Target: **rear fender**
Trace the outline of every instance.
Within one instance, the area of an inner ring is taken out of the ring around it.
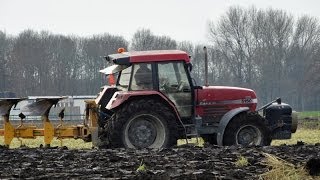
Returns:
[[[224,115],[219,123],[217,135],[217,144],[221,146],[223,145],[223,138],[225,130],[227,126],[233,117],[237,115],[242,112],[248,111],[249,109],[249,107],[238,107],[240,108],[233,109],[228,112]]]
[[[155,91],[142,91],[144,92],[138,91],[132,91],[128,92],[122,91],[117,91],[119,92],[115,92],[109,102],[106,107],[106,109],[111,110],[112,110],[120,106],[125,103],[131,98],[141,96],[143,96],[143,98],[154,96],[157,96],[167,102],[170,107],[174,112],[178,120],[181,122],[180,116],[173,102],[170,100],[165,96],[159,92]]]
[[[95,103],[98,105],[103,105],[101,106],[105,107],[111,98],[113,94],[117,91],[119,90],[115,87],[111,86],[104,86],[101,92],[99,92],[99,93],[96,99],[95,98]],[[108,102],[105,102],[106,101]]]

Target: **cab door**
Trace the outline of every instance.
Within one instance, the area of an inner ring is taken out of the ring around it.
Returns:
[[[192,101],[191,86],[188,78],[187,71],[184,65],[184,62],[174,61],[172,62],[162,62],[157,64],[158,74],[158,81],[159,91],[165,95],[175,104],[177,109],[179,113],[182,118],[187,118],[191,117],[192,113],[192,108],[193,106]]]

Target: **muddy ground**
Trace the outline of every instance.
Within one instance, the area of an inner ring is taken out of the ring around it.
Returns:
[[[104,178],[127,179],[257,179],[260,175],[269,169],[264,164],[264,153],[269,153],[277,156],[297,166],[304,166],[312,158],[314,170],[319,170],[320,146],[316,145],[310,146],[299,144],[300,145],[272,147],[249,147],[245,148],[237,147],[227,147],[207,146],[203,148],[197,147],[179,147],[170,149],[150,150],[101,149],[83,150],[69,150],[65,148],[42,148],[32,149],[28,148],[12,149],[7,149],[0,146],[0,179],[16,178],[23,179],[31,178],[42,179],[52,178],[83,179],[99,179]],[[245,157],[249,160],[249,165],[244,167],[238,167],[234,164],[241,155]],[[145,165],[144,171],[137,172],[136,170],[141,164]]]

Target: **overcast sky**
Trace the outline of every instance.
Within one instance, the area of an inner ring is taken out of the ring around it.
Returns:
[[[155,35],[167,35],[176,40],[181,41],[185,40],[197,43],[205,43],[207,38],[207,27],[208,21],[217,21],[222,14],[231,6],[235,6],[248,7],[253,5],[259,8],[269,8],[282,9],[291,13],[295,16],[308,15],[318,17],[320,16],[320,0],[0,0],[0,30],[4,31],[9,34],[15,35],[25,29],[42,30],[47,30],[54,33],[79,35],[84,36],[107,32],[111,34],[124,36],[129,42],[133,34],[138,28],[149,28]]]

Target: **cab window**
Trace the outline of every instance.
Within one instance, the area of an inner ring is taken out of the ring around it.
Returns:
[[[192,100],[191,87],[188,79],[187,72],[183,62],[168,62],[166,63],[158,63],[158,71],[159,87],[159,91],[163,93],[165,95],[173,102],[174,102],[181,117],[190,117],[192,112]]]
[[[134,64],[133,69],[133,73],[131,86],[131,90],[149,90],[153,89],[152,69],[152,67],[150,63],[137,63],[139,64]]]
[[[130,81],[131,71],[132,71],[132,67],[131,66],[121,71],[118,83],[117,85],[121,87],[122,88],[128,89]]]

